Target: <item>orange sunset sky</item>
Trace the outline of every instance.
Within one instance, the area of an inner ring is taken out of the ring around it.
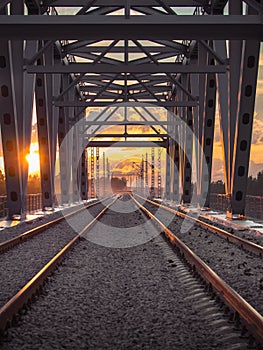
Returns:
[[[257,86],[256,102],[255,106],[252,143],[251,148],[251,156],[249,172],[250,175],[256,176],[259,171],[263,170],[263,89],[263,45],[261,44],[260,62]],[[102,158],[102,152],[106,152],[106,157],[108,157],[111,165],[111,170],[127,172],[132,170],[132,162],[140,162],[143,156],[147,152],[150,159],[150,149],[119,148],[107,149],[105,148],[100,150],[101,160]],[[212,180],[215,181],[220,179],[224,181],[223,172],[223,160],[222,145],[220,137],[218,110],[216,116],[216,123],[214,143],[213,162]],[[29,163],[29,172],[34,173],[39,172],[39,159],[37,139],[37,133],[35,111],[33,112],[33,120],[32,141],[30,154],[26,156]],[[133,128],[129,127],[129,133],[144,133],[153,132],[147,127]],[[2,147],[0,147],[0,168],[3,172],[3,164]],[[104,130],[104,132],[122,132],[119,127]],[[165,164],[165,152],[162,150],[162,163],[163,169]],[[102,174],[102,163],[100,167]],[[156,151],[156,161],[157,159],[157,149]],[[57,168],[57,173],[60,171]],[[116,117],[119,119],[120,115]]]

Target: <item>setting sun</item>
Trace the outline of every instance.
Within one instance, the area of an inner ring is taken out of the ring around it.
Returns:
[[[32,143],[30,147],[30,153],[26,155],[26,159],[28,163],[29,167],[29,174],[39,173],[40,169],[39,155],[38,150],[38,144],[36,143]]]

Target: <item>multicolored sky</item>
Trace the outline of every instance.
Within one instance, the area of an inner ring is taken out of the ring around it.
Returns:
[[[263,91],[263,45],[261,45],[261,49],[260,58],[256,98],[254,118],[252,143],[251,148],[251,155],[249,171],[250,175],[256,176],[258,172],[263,170]],[[104,149],[100,151],[106,151],[106,156],[109,157],[112,169],[115,168],[116,172],[121,170],[125,172],[128,172],[132,170],[132,163],[141,161],[143,155],[147,152],[150,157],[150,150],[125,148],[121,149],[113,149],[108,150]],[[212,181],[223,180],[223,158],[222,145],[219,127],[219,121],[218,110],[216,116],[216,123],[214,143]],[[39,161],[36,126],[34,124],[32,132],[32,137],[31,152],[27,157],[29,164],[29,169],[30,173],[39,172]],[[3,159],[1,147],[0,148],[0,168],[3,172]],[[162,154],[162,166],[164,169],[165,163],[164,151]],[[151,131],[149,128],[145,127],[140,132],[146,133]],[[33,123],[36,123],[35,111],[33,114]],[[118,132],[117,127],[115,130],[111,129],[111,132]],[[132,129],[134,133],[140,130]]]

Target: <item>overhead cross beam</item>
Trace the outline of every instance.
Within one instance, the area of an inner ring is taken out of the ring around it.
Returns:
[[[53,104],[58,107],[105,107],[105,106],[117,104],[119,102],[109,101],[107,102],[103,101],[93,102],[77,101],[71,100],[73,101],[57,101]],[[161,101],[155,102],[157,101],[142,101],[141,103],[146,104],[150,106],[171,107],[194,107],[198,105],[199,104],[195,101],[164,101],[166,102]],[[137,101],[133,103],[138,106],[140,104],[140,101]]]
[[[86,147],[113,147],[117,148],[130,147],[136,147],[134,148],[141,147],[147,148],[152,147],[162,147],[167,148],[167,141],[153,141],[149,143],[149,141],[91,141],[87,142]]]
[[[71,0],[44,0],[43,2],[45,6],[68,7],[83,7],[87,5],[87,0],[74,0],[74,2]],[[190,7],[203,6],[206,2],[203,0],[165,0],[166,5],[169,6],[186,7]],[[110,6],[123,7],[124,5],[124,0],[97,0],[96,6],[101,6],[106,7]],[[139,7],[146,7],[157,6],[156,1],[154,0],[131,0],[131,5]]]
[[[205,73],[226,73],[227,67],[226,65],[220,65],[216,66],[208,65],[183,65],[179,63],[169,63],[151,64],[153,63],[137,65],[131,64],[123,64],[121,63],[117,65],[107,64],[99,63],[101,64],[85,63],[72,63],[68,65],[49,65],[41,66],[27,65],[26,69],[28,73],[44,73],[48,74],[63,73],[120,73],[118,72],[127,73],[194,73],[198,74]]]
[[[36,40],[72,40],[76,39],[81,40],[87,40],[91,39],[96,40],[137,40],[141,39],[148,40],[173,40],[180,39],[192,40],[211,39],[215,40],[226,39],[231,39],[235,40],[242,39],[254,39],[262,40],[263,24],[261,16],[256,15],[198,16],[136,16],[126,19],[121,16],[84,16],[40,16],[32,15],[28,16],[16,15],[0,17],[0,39],[19,40],[19,39]]]
[[[110,133],[104,134],[99,132],[95,132],[97,133],[84,134],[85,138],[115,138],[113,137],[120,138],[158,138],[169,137],[169,135],[167,134],[156,134],[158,133],[152,134],[137,134],[119,133]]]

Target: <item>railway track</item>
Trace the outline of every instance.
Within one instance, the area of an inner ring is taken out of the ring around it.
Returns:
[[[263,317],[246,302],[197,256],[182,242],[157,218],[148,210],[139,203],[136,199],[131,197],[134,203],[144,214],[135,220],[140,223],[145,215],[153,220],[165,234],[171,243],[176,246],[176,250],[173,249],[159,236],[151,240],[157,246],[161,248],[165,255],[168,262],[168,266],[174,268],[173,273],[168,281],[168,285],[172,291],[171,295],[174,293],[178,285],[183,285],[188,294],[185,296],[187,301],[195,303],[194,310],[203,320],[198,320],[204,322],[208,320],[215,329],[219,327],[217,330],[219,337],[221,332],[229,331],[230,336],[238,338],[239,331],[235,331],[235,327],[230,326],[217,302],[215,298],[211,298],[209,290],[213,289],[218,297],[233,310],[237,320],[240,319],[258,341],[263,345]],[[95,225],[98,220],[107,222],[112,215],[114,229],[114,223],[119,222],[121,217],[120,213],[114,214],[110,207],[117,205],[121,200],[115,199],[108,205],[76,236],[27,283],[21,290],[0,309],[0,329],[4,330],[14,316],[27,302],[37,291],[39,287],[54,270],[76,242],[81,242],[81,237],[88,232],[92,235],[96,234]],[[244,339],[240,341],[240,349],[245,349],[245,342]],[[206,286],[197,278],[196,273],[205,280]],[[171,281],[174,277],[178,278],[180,282],[172,283]],[[118,281],[118,288],[121,288],[122,281]],[[92,278],[96,281],[96,274],[92,274]],[[179,258],[174,253],[180,251]],[[146,244],[145,248],[139,248],[143,251],[148,248]],[[121,265],[125,259],[125,256],[130,254],[125,253]],[[144,257],[144,262],[147,269],[147,262]],[[116,256],[114,259],[114,267],[116,263]],[[127,290],[127,286],[125,281],[125,290]],[[188,262],[185,266],[184,259]],[[148,288],[147,295],[151,292]],[[261,349],[260,344],[256,349]],[[133,290],[133,284],[129,286]],[[149,266],[152,268],[152,261]],[[153,269],[152,274],[156,275]],[[103,215],[108,212],[108,216]],[[135,257],[136,262],[139,257]],[[86,252],[84,258],[88,255]],[[96,258],[99,255],[95,253]],[[189,264],[192,266],[189,270]],[[70,283],[72,289],[72,280]],[[124,218],[124,221],[129,219]],[[147,259],[150,259],[147,254]],[[139,269],[137,272],[140,275]]]
[[[0,310],[0,330],[3,331],[7,326],[14,316],[30,299],[37,291],[38,289],[43,283],[48,276],[54,271],[57,266],[65,256],[68,251],[73,247],[76,242],[80,240],[83,233],[90,229],[94,224],[117,199],[116,197],[111,203],[107,205],[96,215],[92,221],[91,221],[61,249],[41,270],[36,273],[34,277],[19,290]],[[45,229],[52,227],[59,222],[63,220],[63,218],[59,218],[39,227],[40,231],[34,229],[34,234],[41,232]],[[94,203],[82,209],[75,211],[67,216],[70,217],[86,209],[94,206],[99,203]],[[32,238],[31,230],[24,234],[29,234]],[[20,237],[18,235],[18,240]]]
[[[262,258],[263,256],[263,246],[239,237],[234,235],[223,229],[204,221],[186,214],[182,212],[163,205],[143,197],[137,194],[134,195],[144,201],[175,215],[180,218],[185,219],[204,228],[209,230],[209,231],[214,233],[232,243],[247,251],[257,255]]]
[[[0,254],[1,254],[7,250],[12,248],[17,245],[22,243],[29,239],[34,237],[43,232],[51,228],[65,220],[67,220],[78,214],[95,206],[96,206],[102,202],[100,201],[96,201],[96,202],[89,204],[85,205],[81,205],[81,207],[66,214],[62,216],[49,221],[48,222],[41,225],[25,231],[21,233],[10,239],[0,242]]]
[[[256,311],[252,306],[237,293],[224,281],[185,244],[157,218],[139,202],[135,198],[131,197],[149,218],[153,219],[156,224],[160,227],[172,244],[176,246],[180,253],[200,276],[208,283],[222,300],[234,310],[240,318],[257,339],[263,344],[263,316]],[[224,238],[235,244],[238,243],[239,246],[260,255],[262,258],[263,248],[250,242],[236,237],[232,240],[229,233],[223,230],[198,220],[198,224],[215,232]],[[152,201],[146,199],[140,196],[137,196],[149,202],[175,214],[181,217],[186,218],[192,221],[194,219],[185,214],[177,212],[170,208],[165,207]]]

